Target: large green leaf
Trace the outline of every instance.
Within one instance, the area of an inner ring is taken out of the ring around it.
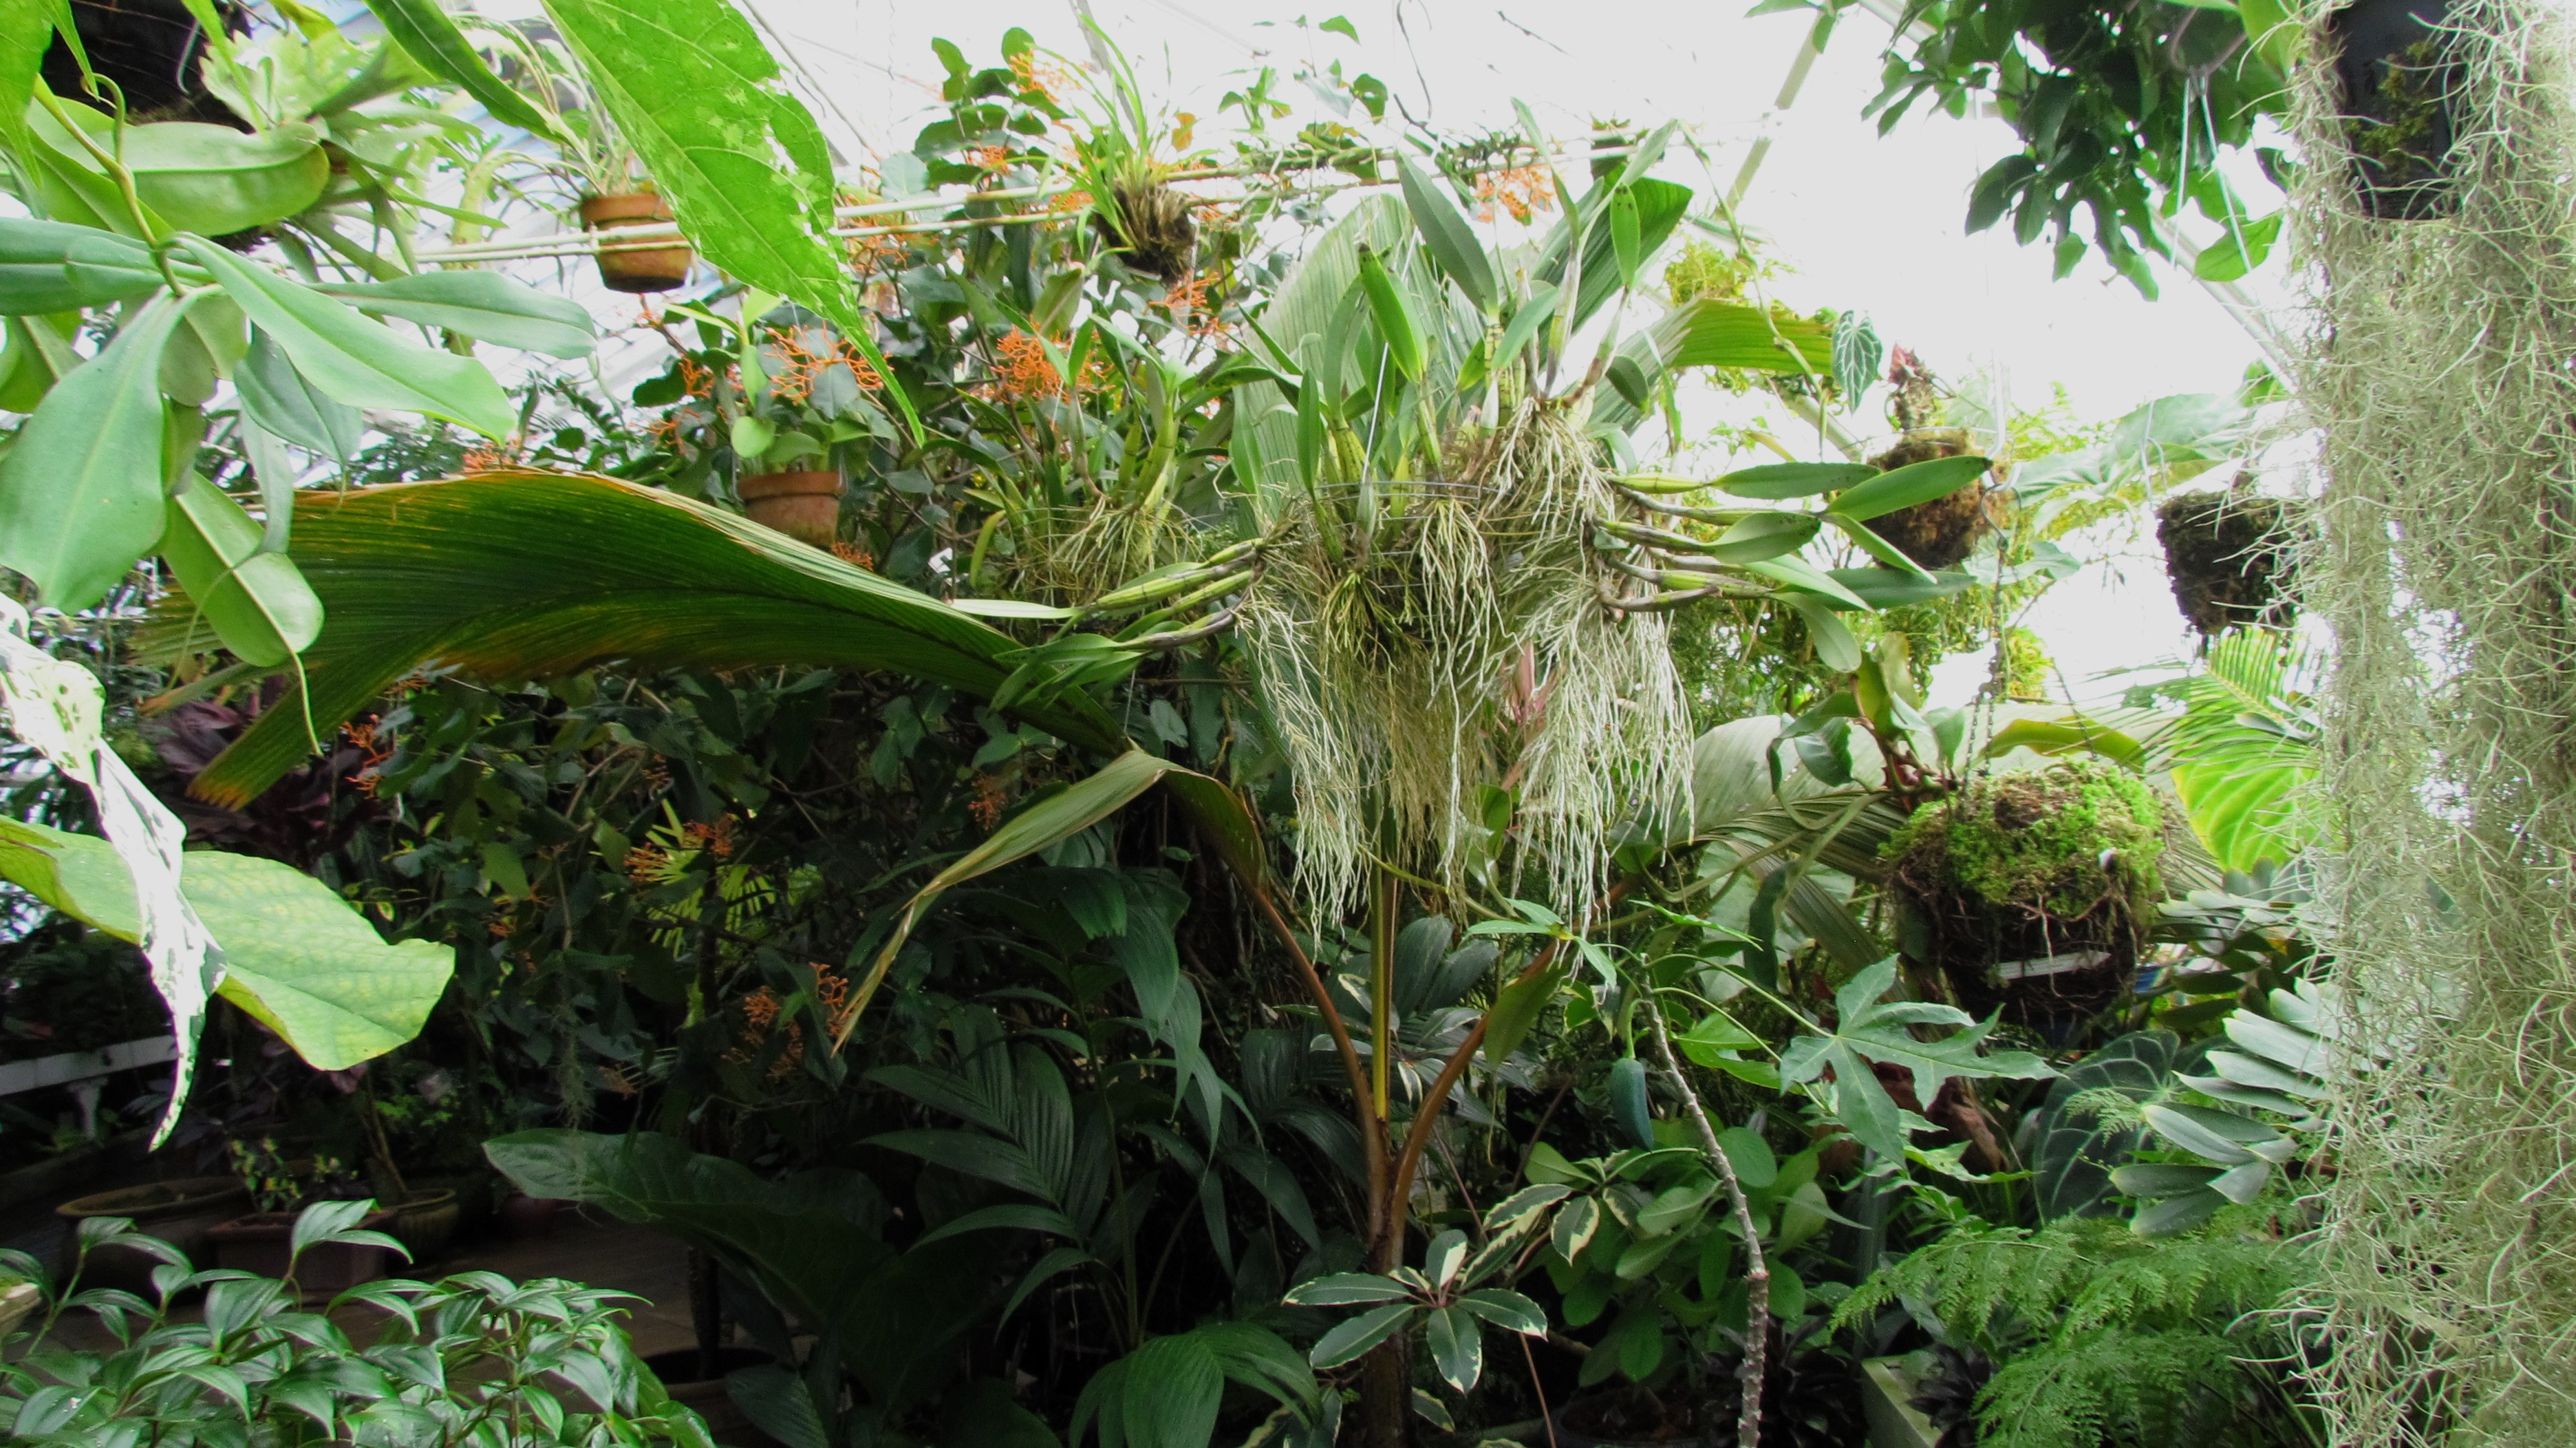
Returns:
[[[349,406],[386,408],[422,413],[452,421],[498,439],[514,429],[519,414],[490,372],[473,359],[431,349],[363,316],[334,298],[191,234],[178,238],[179,246],[212,275],[255,326],[275,341],[314,388]]]
[[[1166,777],[1195,774],[1140,749],[1131,748],[1095,773],[1057,793],[1040,797],[1001,824],[981,844],[942,870],[912,896],[845,1012],[835,1045],[846,1040],[920,919],[937,898],[956,885],[1036,853],[1079,833],[1121,808]]]
[[[339,1070],[382,1054],[415,1037],[452,974],[453,948],[419,940],[386,945],[369,924],[326,886],[281,862],[198,850],[183,855],[182,892],[224,952],[226,975],[217,992],[267,1024],[316,1069]],[[144,930],[131,877],[107,841],[24,822],[0,820],[0,874],[58,910],[122,939],[139,940]]]
[[[368,283],[324,283],[315,289],[371,313],[444,329],[480,340],[568,359],[587,356],[596,346],[596,325],[587,309],[569,299],[543,293],[494,271],[435,271]]]
[[[403,52],[424,69],[455,84],[480,103],[497,120],[554,140],[562,139],[552,119],[490,70],[437,0],[366,0],[366,4]]]
[[[1749,304],[1702,298],[1678,307],[1648,333],[1657,356],[1666,368],[1705,366],[1767,372],[1829,375],[1831,363],[1831,327],[1827,323],[1764,310]]]
[[[85,105],[67,105],[62,109],[97,145],[114,151],[133,176],[136,193],[152,216],[170,230],[219,235],[265,225],[303,212],[319,200],[330,178],[330,160],[320,147],[320,133],[310,125],[295,123],[248,134],[226,126],[189,122],[161,122],[118,128],[110,117]],[[57,153],[106,182],[109,173],[42,107],[29,114],[30,123]]]
[[[992,1240],[962,1235],[897,1253],[877,1238],[884,1204],[867,1179],[851,1172],[811,1172],[784,1182],[765,1181],[730,1159],[692,1153],[670,1137],[644,1131],[624,1137],[552,1129],[517,1133],[485,1143],[491,1163],[530,1195],[581,1202],[660,1230],[713,1255],[811,1331],[833,1336],[845,1365],[879,1405],[898,1411],[933,1391],[953,1360],[953,1345],[995,1296],[989,1277]]]
[[[1439,267],[1483,313],[1493,314],[1499,301],[1493,268],[1468,219],[1444,184],[1400,151],[1396,159],[1404,199],[1426,244]]]
[[[180,314],[180,304],[164,296],[144,306],[101,352],[56,383],[0,461],[0,561],[36,582],[45,603],[69,611],[94,605],[159,539],[164,528],[163,403],[158,384],[162,354]]]
[[[683,232],[710,262],[738,279],[780,294],[830,317],[855,339],[868,335],[852,304],[848,269],[829,233],[835,190],[829,148],[811,115],[782,84],[779,68],[742,10],[724,0],[546,0],[547,12],[671,207]]]
[[[89,227],[25,218],[0,219],[0,314],[15,316],[64,312],[143,298],[165,284],[149,248],[131,239]]]
[[[1902,1161],[1906,1137],[1899,1109],[1880,1084],[1869,1063],[1882,1063],[1906,1069],[1913,1077],[1917,1101],[1932,1102],[1941,1082],[1952,1077],[2049,1078],[2059,1074],[2036,1055],[2020,1051],[1980,1052],[1995,1022],[1973,1023],[1964,1013],[1945,1005],[1879,999],[1896,985],[1896,964],[1891,958],[1862,970],[1836,992],[1836,1021],[1829,1036],[1800,1035],[1781,1053],[1781,1078],[1792,1083],[1817,1082],[1829,1066],[1832,1070],[1831,1101],[1835,1117],[1860,1143],[1888,1161]],[[1940,1040],[1919,1040],[1915,1026],[1967,1026]]]
[[[317,638],[323,619],[321,604],[286,554],[261,551],[262,531],[241,505],[206,480],[200,479],[168,503],[168,524],[159,546],[189,595],[226,647],[244,662],[264,666],[281,665]]]
[[[295,554],[326,611],[326,626],[303,658],[313,727],[325,733],[418,665],[435,660],[494,678],[549,677],[618,659],[639,667],[741,668],[796,664],[893,671],[989,697],[1010,672],[998,659],[1020,644],[978,619],[733,514],[675,494],[601,477],[532,472],[497,472],[298,499]],[[307,755],[304,710],[292,696],[262,717],[191,786],[203,798],[238,803],[259,793]],[[1087,695],[1071,691],[1019,711],[1027,721],[1084,747],[1114,752],[1127,746],[1114,721]]]
[[[2097,1049],[2053,1084],[2042,1108],[2029,1119],[2034,1187],[2043,1219],[2095,1213],[2113,1189],[2113,1172],[2132,1155],[2142,1135],[2136,1123],[2068,1112],[2066,1104],[2081,1092],[2113,1090],[2141,1104],[2163,1100],[2173,1089],[2172,1072],[2181,1043],[2170,1031],[2152,1030],[2126,1034]]]

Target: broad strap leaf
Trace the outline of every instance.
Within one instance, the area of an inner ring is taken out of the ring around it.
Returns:
[[[295,555],[326,611],[323,632],[303,657],[311,720],[325,733],[407,673],[432,660],[499,680],[556,676],[615,659],[640,667],[738,668],[785,664],[888,670],[988,697],[1008,674],[998,657],[1018,646],[1007,635],[925,596],[723,510],[670,493],[602,477],[498,470],[465,478],[298,497]],[[268,711],[191,786],[200,797],[238,806],[306,757],[305,702],[290,697]],[[1020,717],[1088,749],[1120,749],[1124,735],[1089,696],[1075,693]]]

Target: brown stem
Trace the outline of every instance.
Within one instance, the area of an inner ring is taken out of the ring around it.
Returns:
[[[1251,881],[1246,885],[1255,903],[1290,954],[1334,1042],[1352,1090],[1354,1111],[1361,1138],[1368,1181],[1368,1241],[1376,1242],[1385,1214],[1388,1178],[1385,1131],[1371,1109],[1370,1077],[1341,1015],[1335,1007],[1315,965],[1305,951],[1265,882]]]
[[[1678,1093],[1702,1150],[1727,1191],[1748,1256],[1745,1355],[1739,1374],[1742,1384],[1737,1443],[1750,1446],[1759,1443],[1769,1324],[1769,1274],[1749,1200],[1709,1121],[1704,1106],[1675,1059],[1660,1002],[1649,999],[1646,1014],[1661,1065]]]

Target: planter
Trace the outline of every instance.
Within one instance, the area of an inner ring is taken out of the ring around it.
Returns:
[[[293,1227],[299,1214],[292,1212],[252,1213],[210,1228],[206,1234],[215,1251],[218,1266],[293,1281],[307,1298],[325,1298],[389,1275],[396,1264],[394,1254],[384,1247],[343,1243],[323,1243],[306,1250],[289,1279]],[[392,1229],[398,1214],[391,1209],[370,1211],[356,1224],[359,1229],[383,1232]]]
[[[514,1193],[502,1203],[499,1214],[507,1237],[517,1241],[531,1241],[549,1238],[554,1230],[556,1218],[563,1204],[560,1200],[532,1197],[522,1193]]]
[[[2325,24],[2333,48],[2344,138],[2352,150],[2355,188],[2365,214],[2381,220],[2425,220],[2448,214],[2453,204],[2448,157],[2454,137],[2450,103],[2461,77],[2445,53],[2439,28],[2449,15],[2449,0],[2356,0],[2329,15]]]
[[[88,1218],[121,1217],[132,1219],[138,1231],[171,1243],[199,1267],[206,1266],[211,1228],[240,1215],[249,1195],[240,1183],[231,1177],[192,1177],[86,1195],[54,1209],[72,1233]],[[84,1287],[118,1287],[148,1297],[154,1296],[149,1273],[159,1260],[130,1249],[108,1247],[93,1252],[81,1276]],[[59,1271],[69,1273],[76,1243],[67,1237],[62,1247]]]
[[[1863,1399],[1868,1427],[1868,1448],[1936,1448],[1944,1434],[1912,1401],[1917,1391],[1917,1375],[1906,1357],[1869,1359],[1863,1363]]]
[[[466,1171],[457,1173],[424,1175],[407,1179],[415,1194],[444,1190],[453,1194],[458,1210],[453,1236],[460,1239],[471,1239],[491,1226],[496,1217],[498,1176],[488,1171]]]
[[[1864,524],[1926,570],[1948,569],[1967,558],[1992,522],[1983,483],[1872,519]],[[1882,472],[1940,458],[1964,456],[1970,452],[1970,438],[1963,428],[1922,428],[1908,431],[1892,449],[1868,461]]]
[[[737,486],[749,516],[755,521],[818,548],[828,549],[837,536],[841,495],[845,485],[838,471],[807,470],[763,474],[742,478]]]
[[[2288,542],[2283,530],[2289,511],[2282,500],[2233,490],[2173,495],[2159,507],[2157,534],[2166,558],[2168,578],[2179,609],[2201,635],[2213,638],[2235,626],[2285,624],[2295,609],[2275,577],[2287,562]]]
[[[443,1251],[458,1233],[462,1212],[459,1196],[453,1189],[424,1187],[415,1190],[402,1202],[394,1207],[395,1220],[390,1232],[410,1251],[412,1260],[416,1263]]]
[[[2161,895],[2162,810],[2148,788],[2113,765],[2082,761],[1973,779],[1955,794],[1922,806],[1885,848],[1901,907],[1899,942],[1908,958],[1940,971],[1963,1007],[1980,1018],[2001,1008],[2005,1019],[2058,1039],[2131,991],[2144,932]]]
[[[642,1360],[645,1367],[661,1380],[670,1399],[697,1412],[705,1421],[712,1440],[723,1448],[784,1448],[777,1439],[758,1428],[738,1407],[728,1391],[727,1374],[772,1365],[777,1361],[770,1354],[743,1347],[721,1347],[715,1351],[711,1377],[699,1350],[693,1347],[649,1355]]]
[[[43,1300],[34,1283],[16,1280],[0,1290],[0,1341],[4,1339],[26,1319]]]
[[[683,241],[670,244],[599,251],[597,261],[602,281],[609,289],[638,294],[676,289],[685,283],[695,259],[693,249]],[[665,197],[652,193],[625,193],[581,198],[577,208],[585,230],[594,231],[671,222],[674,218]]]

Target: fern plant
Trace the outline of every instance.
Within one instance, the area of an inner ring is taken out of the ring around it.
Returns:
[[[2304,1249],[2269,1233],[2268,1213],[2260,1207],[2232,1209],[2195,1234],[2157,1239],[2142,1237],[2115,1219],[2071,1217],[2038,1229],[1994,1226],[1964,1215],[1939,1237],[1873,1274],[1836,1309],[1834,1327],[1850,1328],[1899,1303],[1937,1336],[1978,1349],[2001,1365],[1975,1399],[1980,1448],[2081,1448],[2179,1442],[2213,1445],[2301,1444],[2321,1440],[2292,1393],[2293,1341],[2273,1311],[2303,1279]]]

